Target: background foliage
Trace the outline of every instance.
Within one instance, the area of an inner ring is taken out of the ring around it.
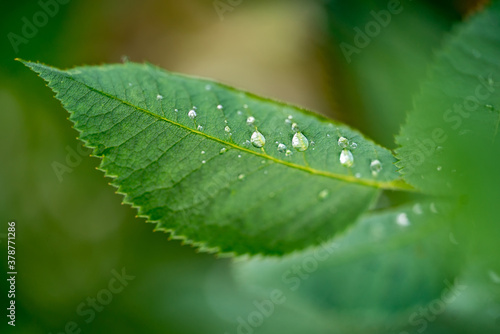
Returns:
[[[0,175],[0,212],[2,221],[15,220],[17,224],[18,293],[17,297],[18,333],[60,333],[69,321],[76,321],[84,333],[125,332],[199,333],[201,328],[208,333],[236,332],[239,316],[245,317],[255,309],[253,302],[268,295],[268,290],[293,263],[287,262],[278,267],[254,260],[233,265],[230,259],[219,259],[174,241],[167,241],[164,233],[151,233],[151,226],[134,218],[136,211],[120,204],[122,199],[113,193],[102,173],[94,169],[99,162],[80,153],[81,145],[66,119],[67,114],[40,81],[12,58],[36,59],[62,68],[77,65],[118,62],[125,56],[134,61],[148,61],[170,70],[213,78],[250,91],[307,107],[351,125],[387,147],[395,147],[394,138],[412,105],[411,96],[416,92],[436,49],[440,47],[453,26],[473,12],[478,4],[473,1],[402,1],[405,10],[348,64],[338,49],[339,42],[353,40],[352,28],[370,21],[370,10],[385,8],[387,1],[244,1],[220,21],[211,1],[71,1],[60,7],[58,13],[15,53],[6,36],[10,32],[20,33],[24,16],[31,17],[42,8],[36,1],[3,2],[1,11],[2,43],[0,65],[0,131],[2,135]],[[410,325],[406,315],[418,310],[418,306],[436,298],[448,279],[452,280],[462,251],[449,250],[436,255],[432,263],[405,260],[405,253],[431,255],[440,246],[430,239],[404,251],[387,252],[384,229],[360,224],[350,233],[351,243],[373,241],[363,251],[351,250],[331,261],[337,270],[320,269],[304,281],[301,290],[287,294],[287,301],[256,333],[304,332],[331,333],[416,332],[420,327]],[[497,332],[500,328],[497,278],[494,266],[495,249],[473,247],[484,260],[463,279],[476,282],[461,293],[459,300],[449,305],[445,313],[428,322],[425,333]],[[124,268],[136,278],[88,324],[75,312],[79,304],[108,286],[113,270]],[[480,221],[494,222],[494,192],[486,193],[485,211],[466,213]],[[379,206],[395,205],[407,201],[404,196],[386,193]],[[59,179],[53,169],[54,162],[74,166]],[[486,227],[479,223],[479,229],[469,228],[460,235],[476,234],[484,238]],[[358,322],[358,308],[370,309],[371,315],[365,322]],[[386,272],[393,281],[376,280]],[[407,265],[391,267],[391,260]],[[8,287],[3,279],[0,286],[4,292]],[[326,293],[322,286],[335,286]],[[478,177],[475,183],[487,182]],[[380,239],[366,238],[375,234]]]

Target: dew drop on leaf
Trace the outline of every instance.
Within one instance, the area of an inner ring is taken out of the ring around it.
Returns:
[[[251,141],[252,145],[258,148],[260,148],[264,146],[266,142],[265,138],[259,131],[255,131],[252,135],[251,137]]]
[[[224,130],[226,131],[224,132],[230,133],[231,132],[231,128],[229,126],[225,126]]]
[[[309,146],[309,142],[307,138],[300,132],[296,132],[293,137],[292,140],[292,145],[296,150],[301,151],[305,151],[307,150]]]
[[[221,110],[222,108],[223,110],[223,107],[220,103],[218,106],[217,104],[217,109]]]
[[[400,226],[401,226],[405,227],[410,225],[410,222],[406,213],[400,213],[396,218],[396,223]]]
[[[197,116],[197,112],[196,114],[195,109],[194,111],[193,109],[188,112],[188,117],[192,119],[193,119]]]
[[[245,177],[245,175],[244,174],[240,174],[238,177],[239,180],[243,180]]]
[[[329,191],[326,189],[322,190],[318,195],[318,198],[322,200],[326,199],[329,195]]]
[[[158,99],[156,100],[162,100],[163,98],[163,96],[159,94],[158,94],[156,98]]]
[[[228,150],[224,147],[220,149],[219,154],[223,154]]]
[[[246,121],[248,125],[253,125],[255,121],[255,118],[253,116],[249,116],[247,119],[247,121]]]
[[[378,176],[378,175],[382,169],[382,165],[380,161],[377,159],[375,160],[373,160],[370,165],[371,172],[374,177]]]
[[[282,153],[286,151],[287,148],[285,144],[281,143],[279,143],[277,148],[279,152],[283,152]]]
[[[348,139],[344,137],[340,137],[338,140],[338,145],[343,149],[347,148],[349,144],[349,140]]]
[[[204,128],[202,127],[204,126],[198,125],[197,128],[198,131],[203,131]]]
[[[291,127],[292,130],[296,132],[299,131],[299,127],[297,123],[293,123]]]
[[[287,151],[286,149],[285,155],[288,157],[294,154],[293,153],[292,151],[288,149]]]
[[[347,150],[348,149],[343,149],[340,155],[340,157],[339,159],[341,164],[346,167],[352,167],[354,163],[354,159],[352,154],[351,151]]]

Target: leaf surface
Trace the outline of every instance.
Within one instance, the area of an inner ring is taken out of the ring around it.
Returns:
[[[215,82],[171,73],[150,65],[130,63],[92,67],[81,67],[63,71],[42,64],[24,63],[46,80],[70,114],[70,118],[86,145],[94,149],[94,155],[102,158],[101,168],[125,197],[124,201],[138,208],[139,215],[157,224],[156,230],[169,231],[176,238],[182,238],[205,249],[219,252],[279,254],[320,242],[342,230],[370,206],[380,189],[409,189],[398,178],[392,153],[363,137],[358,132],[299,108],[259,97]],[[350,142],[345,150],[338,145],[339,137],[344,137]]]

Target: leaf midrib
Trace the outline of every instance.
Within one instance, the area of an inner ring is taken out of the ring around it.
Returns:
[[[411,186],[400,180],[397,180],[388,182],[355,178],[355,176],[333,173],[312,168],[281,160],[266,154],[254,151],[223,140],[179,123],[154,113],[122,99],[90,86],[82,82],[77,80],[67,72],[63,72],[69,75],[65,77],[77,83],[84,86],[90,90],[128,106],[145,113],[153,117],[173,125],[190,132],[204,137],[208,139],[222,144],[241,151],[250,154],[266,159],[285,166],[306,172],[311,174],[339,180],[344,182],[382,189],[409,191],[415,190]]]

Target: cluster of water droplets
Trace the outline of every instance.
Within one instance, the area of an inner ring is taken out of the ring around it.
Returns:
[[[353,150],[357,148],[357,143],[352,142],[352,143],[346,138],[342,136],[338,139],[338,145],[342,150],[339,159],[340,162],[343,166],[351,168],[354,164],[354,158],[351,149]]]

